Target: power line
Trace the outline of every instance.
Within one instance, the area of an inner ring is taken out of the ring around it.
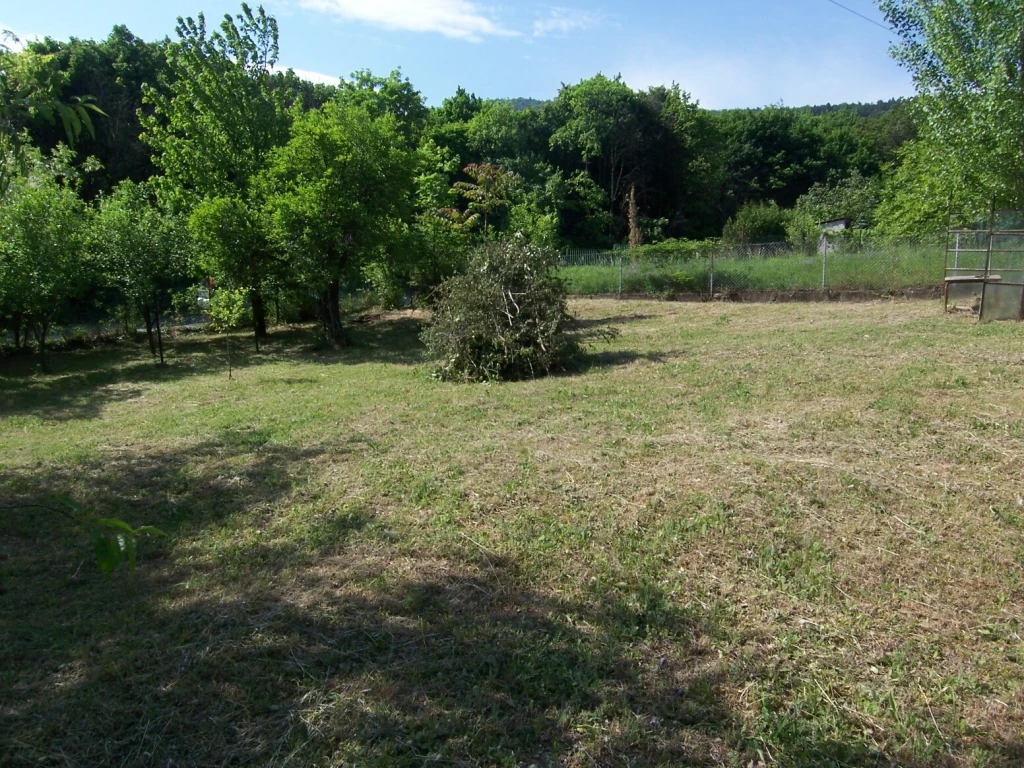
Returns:
[[[892,29],[840,3],[835,0],[826,0],[830,3],[859,17],[864,20],[889,32],[893,31]]]

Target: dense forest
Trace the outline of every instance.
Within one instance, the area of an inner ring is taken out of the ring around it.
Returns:
[[[562,87],[556,99],[545,102],[526,98],[485,100],[461,89],[430,109],[414,86],[397,71],[383,78],[363,71],[333,87],[306,83],[290,72],[270,75],[268,86],[281,94],[286,106],[310,110],[338,97],[367,103],[368,94],[375,94],[376,108],[394,113],[412,147],[438,160],[432,171],[447,173],[449,184],[470,180],[461,170],[471,164],[494,164],[516,175],[518,182],[511,204],[496,216],[497,227],[529,221],[553,244],[598,248],[626,239],[628,195],[634,188],[646,240],[721,236],[725,224],[746,204],[772,204],[791,209],[814,185],[834,185],[854,176],[877,193],[882,174],[915,131],[909,103],[897,100],[875,104],[707,111],[676,85],[633,91],[618,78],[600,76]],[[106,116],[96,120],[96,137],[84,136],[78,148],[80,157],[94,156],[104,167],[84,185],[89,195],[111,190],[122,180],[143,181],[159,171],[152,161],[154,146],[144,140],[140,115],[151,111],[144,100],[144,88],[171,89],[177,75],[166,59],[170,41],[146,42],[117,26],[106,40],[45,41],[29,44],[31,52],[53,56],[61,77],[60,99],[91,96]],[[27,125],[34,144],[49,151],[63,138],[60,127],[39,118]],[[862,207],[821,211],[821,217],[872,218]]]
[[[914,101],[707,111],[677,84],[633,91],[621,78],[599,75],[561,87],[554,100],[483,99],[461,88],[432,108],[403,73],[357,72],[333,85],[314,84],[278,67],[278,23],[274,17],[243,4],[240,13],[208,27],[205,17],[179,19],[174,37],[148,43],[118,25],[104,41],[46,39],[0,53],[0,326],[18,349],[32,332],[42,350],[50,326],[95,313],[136,318],[151,332],[171,307],[195,306],[200,285],[218,288],[208,299],[211,318],[223,328],[249,323],[258,339],[266,333],[271,300],[278,316],[299,313],[318,316],[326,342],[343,342],[341,299],[357,291],[387,305],[423,295],[463,268],[471,248],[512,234],[546,250],[663,243],[684,251],[696,241],[816,243],[821,221],[845,218],[857,229],[889,234],[917,234],[939,231],[954,210],[973,215],[992,189],[1009,200],[1017,191],[1016,86],[993,90],[994,107],[1008,119],[978,124],[978,139],[965,144],[964,122],[947,131],[951,104],[973,104],[969,74],[936,73],[934,90],[962,80],[968,90],[960,103],[931,96],[927,89]],[[919,19],[892,11],[894,23],[906,25],[908,63],[924,84],[930,61],[914,57]],[[1007,150],[985,166],[975,162],[978,147]],[[1010,127],[992,141],[981,135],[993,125]],[[979,57],[963,55],[965,71]]]

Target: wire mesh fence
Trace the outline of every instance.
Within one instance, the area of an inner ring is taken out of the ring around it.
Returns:
[[[624,251],[575,251],[563,253],[560,259],[560,272],[571,293],[578,295],[639,294],[656,295],[698,294],[703,297],[748,292],[849,291],[887,292],[938,287],[943,284],[946,252],[945,234],[900,239],[861,236],[854,235],[802,246],[786,242],[736,246],[715,246],[702,251],[648,253]]]

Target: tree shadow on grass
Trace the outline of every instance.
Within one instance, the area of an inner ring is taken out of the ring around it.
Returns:
[[[416,365],[426,361],[426,350],[420,336],[426,325],[423,319],[415,315],[397,314],[382,319],[378,318],[372,319],[368,322],[356,324],[349,329],[354,345],[342,351],[339,357],[339,362],[366,362],[402,365]]]
[[[167,365],[159,366],[142,343],[126,342],[118,346],[58,353],[50,356],[52,374],[40,374],[38,360],[30,356],[8,358],[0,361],[0,416],[36,416],[49,421],[63,421],[99,418],[109,405],[144,397],[148,386],[203,375],[227,375],[228,365],[225,337],[187,334],[166,343]],[[372,362],[396,365],[414,365],[424,361],[424,348],[419,336],[423,323],[413,316],[400,316],[356,325],[352,331],[355,347],[318,351],[312,348],[313,333],[309,328],[276,329],[258,354],[249,336],[233,336],[231,342],[232,367],[239,371],[279,362],[333,365],[359,364]]]
[[[555,376],[570,377],[583,375],[596,370],[609,369],[628,366],[642,362],[651,363],[665,363],[663,355],[651,352],[639,352],[631,350],[596,350],[591,347],[585,347],[584,351],[568,362],[562,371],[557,372]]]
[[[114,602],[91,589],[49,617],[55,626],[36,628],[66,635],[60,643],[15,643],[2,711],[0,743],[9,757],[34,763],[52,754],[72,764],[205,765],[584,765],[617,766],[692,765],[892,766],[924,767],[871,749],[864,743],[816,739],[797,728],[774,734],[784,747],[781,761],[762,762],[735,703],[745,681],[761,671],[711,649],[722,628],[712,619],[672,608],[666,596],[649,587],[641,604],[634,594],[597,594],[586,602],[568,601],[526,587],[514,561],[497,557],[463,560],[369,558],[348,546],[363,530],[357,525],[336,531],[330,555],[300,573],[281,575],[274,560],[247,563],[244,575],[228,571],[202,589],[188,589],[183,563],[171,577],[147,571],[127,598]],[[1019,746],[998,745],[1007,758],[992,764],[1009,766]],[[955,765],[941,757],[928,765]]]
[[[749,681],[772,673],[757,655],[719,651],[738,644],[729,613],[682,606],[661,586],[629,575],[594,582],[572,600],[536,586],[515,560],[472,547],[457,551],[402,537],[363,503],[342,503],[309,494],[309,464],[348,460],[358,443],[300,449],[274,445],[256,432],[224,434],[197,446],[69,467],[46,466],[1,476],[0,504],[47,502],[53,489],[72,485],[78,498],[133,522],[161,525],[175,539],[147,548],[135,580],[101,578],[64,522],[25,511],[6,515],[0,534],[0,571],[7,592],[0,596],[0,752],[10,764],[55,761],[73,765],[522,765],[553,766],[758,765],[761,737],[750,730],[750,713],[737,709]],[[822,739],[792,715],[770,724],[771,766],[916,766],[913,762],[876,752],[861,740]],[[1013,766],[1020,744],[991,744],[997,765]],[[931,765],[956,765],[940,755]]]

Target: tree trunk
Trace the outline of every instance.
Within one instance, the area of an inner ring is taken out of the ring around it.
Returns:
[[[12,317],[15,349],[20,351],[22,348],[22,317],[21,312],[15,312]]]
[[[320,317],[321,327],[325,338],[330,344],[346,346],[350,344],[350,340],[341,323],[340,310],[340,282],[334,279],[326,289],[321,291],[318,300],[318,312]]]
[[[148,304],[143,304],[141,308],[145,321],[147,338],[151,353],[152,356],[157,357],[157,352],[156,341],[154,336],[152,314]]]
[[[163,348],[160,318],[160,312],[159,293],[155,297],[156,332],[160,364],[161,366],[165,364],[164,357],[164,352]]]
[[[630,249],[637,249],[642,243],[642,233],[640,227],[638,206],[636,200],[635,183],[630,190],[628,209],[629,239],[629,245]]]
[[[44,373],[50,373],[51,371],[48,359],[46,353],[46,341],[49,323],[43,320],[34,330],[38,344],[38,349],[41,360],[41,367]]]
[[[257,351],[259,347],[259,339],[267,338],[267,324],[265,303],[261,292],[257,288],[250,290],[250,301],[253,314],[254,334],[256,338]]]
[[[1024,96],[1024,25],[1019,31],[1018,66],[1018,87]],[[1014,191],[1020,196],[1024,195],[1024,180],[1018,179],[1018,189]],[[1023,165],[1024,163],[1024,136],[1020,136],[1021,159]],[[1018,206],[1024,206],[1024,199],[1019,199],[1014,202]]]

